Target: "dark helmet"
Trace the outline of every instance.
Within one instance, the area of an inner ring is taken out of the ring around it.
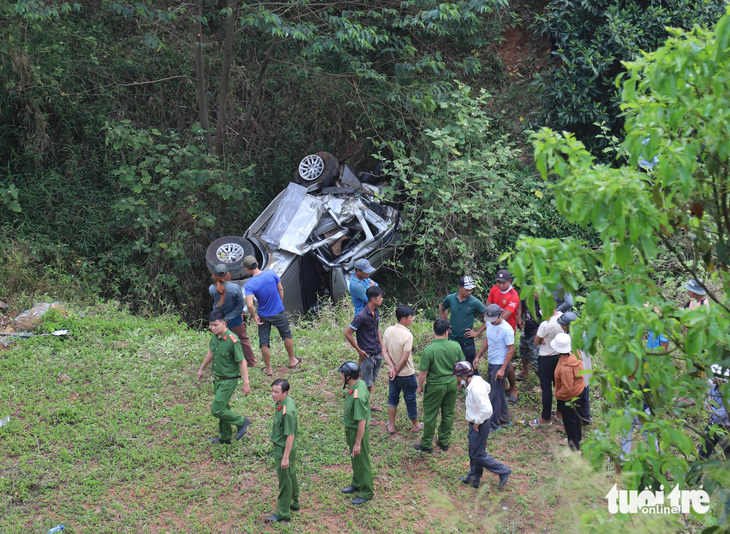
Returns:
[[[467,361],[459,361],[454,364],[453,371],[453,376],[459,376],[466,377],[474,375],[474,371],[473,367],[471,363]]]
[[[359,378],[360,370],[360,366],[354,362],[348,361],[341,365],[337,372],[345,374],[345,386],[349,379],[353,379],[357,380]],[[343,388],[345,387],[343,384]]]
[[[557,320],[558,324],[567,326],[574,321],[578,319],[578,316],[573,312],[568,311],[562,314]]]

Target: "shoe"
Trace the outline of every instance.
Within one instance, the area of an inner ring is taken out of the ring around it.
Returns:
[[[352,504],[355,505],[360,505],[365,503],[369,501],[371,499],[366,499],[360,496],[359,496],[354,499],[353,498]]]
[[[413,446],[414,449],[423,453],[429,454],[433,454],[433,448],[428,449],[424,448],[421,447],[418,443]]]
[[[215,438],[210,438],[208,441],[212,443],[218,443],[230,445],[232,441],[228,440],[222,440],[218,437],[213,437]]]
[[[441,450],[445,452],[449,450],[449,445],[443,446],[437,439],[436,444]]]
[[[511,421],[506,423],[501,423],[501,427],[510,427],[515,423]]]
[[[503,488],[506,484],[512,472],[512,470],[508,468],[509,472],[505,474],[499,476],[499,479],[498,490]]]
[[[591,425],[592,421],[588,420],[583,420],[582,422],[582,426],[585,427]]]
[[[298,512],[300,511],[300,507],[290,507],[290,510],[294,512]]]
[[[272,515],[265,518],[264,522],[268,523],[285,522],[290,522],[290,518],[283,518],[279,517],[275,514],[272,514]]]
[[[239,427],[238,428],[235,439],[239,440],[246,434],[248,426],[249,426],[251,422],[249,418],[245,417],[243,425]]]
[[[502,430],[502,426],[500,426],[493,429],[490,429],[490,434],[492,434]]]
[[[351,485],[347,487],[342,489],[341,492],[345,494],[353,494],[359,491],[359,489]]]
[[[469,477],[459,477],[458,479],[465,485],[473,487],[475,489],[479,489],[480,484],[480,480],[474,480]]]
[[[374,412],[381,412],[384,410],[380,407],[372,407],[371,405],[371,411]]]

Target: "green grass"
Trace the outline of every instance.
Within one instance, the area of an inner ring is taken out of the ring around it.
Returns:
[[[537,431],[516,425],[489,438],[488,451],[515,471],[504,491],[496,491],[497,477],[486,474],[479,492],[463,486],[455,479],[468,471],[463,394],[459,396],[452,449],[423,458],[411,448],[418,438],[411,434],[403,403],[398,413],[397,434],[390,436],[385,429],[386,412],[374,414],[371,432],[376,499],[355,510],[339,489],[348,485],[351,472],[340,417],[344,402],[337,366],[356,356],[342,336],[352,314],[351,308],[331,309],[316,321],[294,327],[295,352],[305,358],[301,369],[289,371],[280,340],[271,348],[277,376],[288,378],[300,413],[299,472],[303,508],[288,525],[265,526],[261,519],[275,510],[276,478],[268,434],[273,410],[268,379],[259,368],[250,371],[252,393],[245,399],[240,389],[233,398],[233,409],[253,419],[248,435],[230,447],[209,445],[206,440],[217,433],[217,422],[209,413],[212,391],[210,379],[198,380],[195,375],[207,349],[208,333],[192,331],[173,317],[138,319],[112,303],[69,312],[69,318],[53,316],[42,326],[46,331],[68,327],[72,334],[66,338],[33,338],[0,352],[0,417],[11,415],[11,422],[0,429],[0,533],[45,533],[50,527],[63,523],[68,533],[143,532],[235,533],[282,532],[330,533],[335,532],[563,532],[580,528],[580,512],[606,507],[603,497],[613,484],[606,472],[590,476],[580,461],[555,445],[559,436],[554,427]],[[536,384],[532,375],[511,415],[516,420],[537,416],[539,398],[528,393]],[[416,357],[431,338],[431,322],[415,321]],[[382,375],[373,394],[375,403],[385,406],[388,386]],[[384,313],[384,325],[394,322],[392,313]],[[255,328],[248,326],[256,347]]]

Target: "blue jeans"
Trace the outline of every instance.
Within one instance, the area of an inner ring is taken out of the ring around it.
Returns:
[[[401,390],[403,393],[403,397],[407,408],[408,418],[412,420],[417,419],[417,408],[416,399],[417,383],[416,374],[402,377],[397,375],[393,380],[389,380],[389,391],[387,407],[397,408]]]

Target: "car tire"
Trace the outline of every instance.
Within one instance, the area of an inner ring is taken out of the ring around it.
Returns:
[[[255,250],[252,244],[247,240],[241,237],[235,236],[227,236],[214,240],[208,247],[206,251],[206,262],[208,270],[211,274],[215,274],[215,266],[222,263],[228,268],[232,280],[243,278],[246,274],[242,264],[243,258],[249,255],[255,255]]]
[[[302,159],[298,167],[294,173],[294,182],[305,187],[309,187],[315,184],[322,187],[330,187],[339,173],[340,165],[335,156],[327,152],[317,152],[319,153],[309,155]]]

